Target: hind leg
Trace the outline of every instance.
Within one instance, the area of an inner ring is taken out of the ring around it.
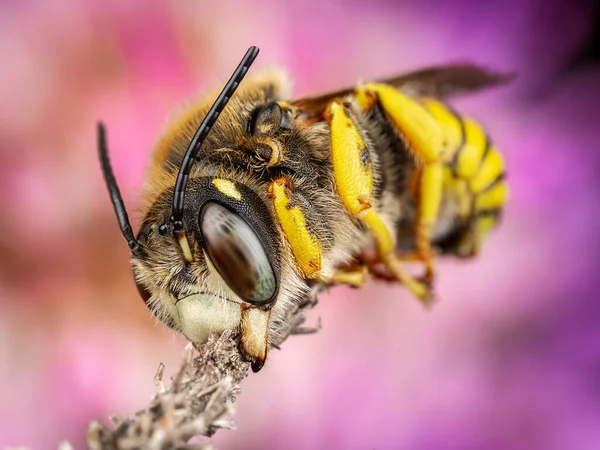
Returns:
[[[369,147],[354,119],[348,107],[340,102],[334,101],[328,106],[325,117],[331,128],[331,146],[333,169],[336,186],[342,202],[349,213],[363,223],[370,231],[376,243],[379,260],[383,263],[396,280],[402,283],[418,298],[426,305],[431,301],[432,295],[428,285],[415,279],[403,269],[400,261],[396,255],[395,243],[390,230],[372,203],[373,179],[372,151]]]
[[[431,235],[437,220],[442,199],[443,187],[443,163],[449,159],[449,143],[442,124],[423,105],[407,96],[392,86],[372,83],[357,88],[356,95],[362,107],[366,110],[372,109],[378,101],[385,112],[416,158],[418,165],[416,177],[417,218],[415,226],[417,252],[409,258],[417,259],[424,263],[425,269],[424,280],[426,284],[432,284],[434,277],[433,255],[431,245]]]

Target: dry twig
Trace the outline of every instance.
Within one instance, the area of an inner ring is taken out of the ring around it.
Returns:
[[[210,437],[219,429],[233,429],[234,401],[240,390],[240,383],[248,374],[249,363],[242,360],[234,333],[226,332],[220,336],[212,336],[207,343],[196,351],[190,344],[186,347],[181,365],[168,387],[163,382],[164,365],[160,364],[155,377],[157,392],[145,408],[125,418],[115,415],[110,416],[113,427],[106,427],[98,421],[91,422],[87,435],[88,446],[92,450],[105,450],[146,449],[154,450],[173,449],[203,449],[212,448],[209,443],[195,444],[188,443],[193,437],[202,436]],[[297,307],[280,323],[276,324],[278,337],[271,345],[277,349],[289,335],[318,331],[319,326],[312,328],[302,328],[305,314],[315,303],[311,301]]]

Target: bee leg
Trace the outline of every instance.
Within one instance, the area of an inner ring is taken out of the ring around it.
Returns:
[[[441,203],[443,186],[443,168],[441,163],[433,163],[425,166],[421,172],[419,193],[418,198],[418,210],[416,230],[417,253],[422,259],[425,265],[425,281],[432,284],[434,275],[433,258],[431,247],[431,234],[437,219]]]
[[[268,188],[268,194],[273,203],[277,220],[290,246],[298,267],[306,278],[313,279],[321,279],[322,249],[318,238],[311,230],[310,222],[305,210],[301,208],[298,198],[294,191],[294,187],[288,178],[280,177],[271,182]]]
[[[443,187],[443,167],[441,163],[426,164],[419,174],[419,186],[415,193],[417,197],[416,243],[417,251],[410,254],[397,257],[403,261],[420,261],[424,263],[425,267],[424,281],[428,284],[432,284],[434,279],[434,268],[433,264],[434,254],[431,244],[431,236],[433,228],[437,220],[442,197]]]
[[[403,284],[420,300],[426,305],[430,304],[433,298],[429,285],[416,280],[402,268],[400,259],[396,256],[394,243],[391,235],[387,227],[377,212],[372,207],[356,216],[370,229],[374,236],[378,247],[378,252],[383,263],[391,273],[394,278]]]
[[[270,315],[270,310],[265,310],[258,307],[242,305],[242,318],[241,323],[242,333],[240,345],[243,354],[248,361],[250,361],[253,372],[258,372],[263,366],[266,360],[268,345],[268,327]]]
[[[331,146],[333,169],[336,186],[342,202],[349,213],[363,222],[369,229],[375,238],[378,254],[380,259],[392,274],[394,278],[402,283],[418,298],[427,305],[432,297],[429,286],[416,280],[403,270],[395,252],[395,242],[386,224],[372,205],[373,177],[372,151],[352,118],[348,106],[338,101],[334,101],[329,104],[325,113],[325,118],[331,127]]]
[[[355,268],[341,269],[335,272],[330,278],[329,282],[336,284],[347,284],[354,287],[362,287],[366,281],[368,276],[368,267],[364,265],[360,265]]]
[[[410,183],[410,191],[412,195],[416,197],[418,194],[419,187],[420,173],[420,168],[416,167],[414,171],[411,178]]]
[[[432,284],[434,276],[433,259],[431,248],[431,234],[437,219],[442,199],[443,185],[443,163],[450,157],[443,126],[423,105],[404,94],[392,86],[375,83],[371,83],[356,88],[356,97],[360,104],[365,110],[370,110],[378,101],[398,132],[406,142],[408,147],[414,155],[418,163],[417,183],[412,183],[416,188],[418,201],[417,206],[418,210],[416,228],[417,257],[425,264],[425,272],[424,281],[428,284]]]
[[[366,270],[360,267],[342,268],[330,276],[326,276],[321,272],[322,256],[321,245],[316,235],[311,232],[310,219],[300,206],[301,202],[299,202],[293,186],[290,180],[284,177],[280,177],[271,182],[268,189],[268,195],[272,199],[278,221],[286,237],[296,261],[298,267],[306,278],[320,280],[326,283],[334,283],[347,284],[358,287],[362,286],[366,278]]]

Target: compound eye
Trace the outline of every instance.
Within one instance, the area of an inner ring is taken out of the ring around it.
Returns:
[[[226,208],[216,203],[208,203],[202,210],[200,220],[200,228],[205,245],[206,251],[212,263],[222,278],[235,293],[244,301],[257,305],[269,304],[276,292],[277,283],[275,275],[264,248],[257,235],[247,223],[238,215]]]
[[[290,129],[291,127],[289,115],[289,111],[284,111],[277,102],[271,102],[256,109],[254,112],[250,121],[249,132],[254,136],[267,136],[272,135],[281,129]]]

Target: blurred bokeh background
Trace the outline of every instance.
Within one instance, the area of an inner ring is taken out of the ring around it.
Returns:
[[[185,341],[154,322],[139,297],[130,276],[127,248],[121,237],[104,188],[95,153],[95,122],[106,121],[115,169],[128,206],[137,208],[148,154],[168,114],[192,93],[222,84],[249,44],[262,48],[254,68],[280,64],[294,76],[296,94],[314,93],[428,65],[468,61],[520,74],[514,85],[453,103],[463,111],[479,117],[507,156],[512,196],[502,227],[489,239],[481,258],[468,262],[444,261],[439,265],[438,304],[427,312],[400,287],[372,284],[361,290],[338,288],[323,296],[311,319],[322,318],[321,333],[289,339],[260,374],[249,376],[237,401],[236,432],[220,431],[213,440],[218,448],[465,449],[600,449],[600,301],[598,290],[600,135],[597,5],[592,0],[517,0],[498,2],[480,0],[366,1],[272,0],[170,1],[64,0],[52,1],[0,1],[0,366],[0,446],[23,445],[36,449],[55,448],[62,438],[83,449],[88,421],[113,413],[128,414],[143,406],[154,392],[153,375],[160,361],[174,372]]]

